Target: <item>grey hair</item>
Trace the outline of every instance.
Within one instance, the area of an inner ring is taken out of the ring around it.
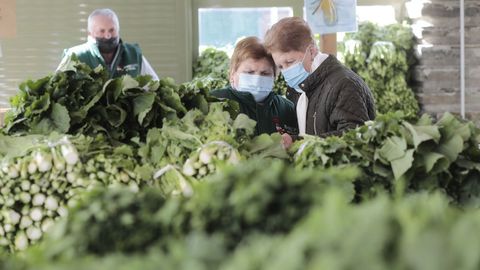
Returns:
[[[118,17],[114,11],[110,9],[106,8],[102,9],[97,9],[95,10],[89,15],[88,20],[88,30],[90,33],[93,32],[93,21],[94,17],[101,16],[103,16],[111,18],[114,22],[116,26],[117,33],[121,32],[120,31],[120,29]]]

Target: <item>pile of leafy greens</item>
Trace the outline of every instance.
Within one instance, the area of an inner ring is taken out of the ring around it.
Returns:
[[[416,118],[419,108],[418,103],[412,90],[413,83],[410,76],[417,61],[415,57],[414,48],[414,36],[410,26],[401,24],[394,24],[382,27],[366,21],[359,26],[359,31],[355,33],[348,33],[345,37],[340,49],[345,64],[362,77],[372,91],[376,104],[376,108],[379,113],[384,113],[396,111],[402,111],[406,117],[412,118]]]
[[[73,54],[70,66],[61,71],[36,81],[28,80],[20,85],[20,92],[10,100],[12,109],[7,113],[3,130],[5,134],[49,134],[54,131],[61,133],[95,135],[103,132],[110,140],[126,142],[135,137],[145,138],[149,129],[162,126],[165,119],[177,119],[182,117],[190,110],[197,108],[204,113],[208,113],[208,102],[215,101],[208,94],[203,85],[211,82],[199,80],[179,86],[170,78],[163,78],[159,81],[153,81],[150,76],[141,76],[134,78],[127,76],[108,80],[105,69],[100,68],[92,69],[83,63],[77,61]],[[236,111],[232,107],[232,114]]]

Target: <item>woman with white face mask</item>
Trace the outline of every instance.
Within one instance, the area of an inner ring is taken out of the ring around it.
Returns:
[[[292,102],[272,92],[274,82],[275,70],[275,65],[271,55],[268,54],[258,38],[254,37],[248,37],[238,42],[235,48],[231,59],[229,76],[230,80],[230,85],[226,88],[212,91],[210,94],[216,97],[234,100],[238,102],[240,106],[240,112],[245,114],[257,122],[256,129],[256,134],[280,132],[284,132],[297,133],[297,126],[294,106]]]
[[[369,88],[360,77],[338,61],[335,56],[321,53],[315,45],[310,28],[303,19],[296,17],[289,17],[281,20],[272,26],[267,32],[265,38],[265,46],[268,52],[271,53],[276,65],[280,70],[288,84],[287,97],[295,103],[300,136],[306,134],[324,137],[334,135],[340,135],[345,131],[355,127],[375,118],[375,108],[373,96]],[[284,146],[288,148],[295,137],[283,134]]]

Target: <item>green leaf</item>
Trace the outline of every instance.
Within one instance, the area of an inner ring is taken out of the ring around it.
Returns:
[[[121,82],[122,92],[124,92],[128,89],[137,88],[139,87],[139,82],[133,78],[129,75],[124,75],[126,76],[121,77]]]
[[[447,157],[452,162],[456,160],[458,156],[458,154],[462,152],[463,148],[464,141],[460,135],[455,135],[448,139],[447,141],[443,142],[439,145],[438,152],[441,153]]]
[[[27,153],[28,150],[38,144],[38,141],[44,137],[40,135],[31,135],[16,137],[0,135],[0,156],[5,157],[3,158],[9,159],[14,157],[23,156]]]
[[[59,68],[59,72],[65,72],[70,71],[77,72],[77,70],[76,66],[78,62],[77,63],[78,59],[77,55],[73,53],[67,58],[65,58],[65,61],[61,63],[61,65]]]
[[[138,121],[141,126],[145,117],[151,110],[154,102],[155,100],[155,93],[150,92],[146,92],[141,95],[138,96],[133,99],[133,104],[134,116],[137,116]]]
[[[383,165],[378,163],[379,162],[375,162],[373,165],[372,170],[375,174],[384,177],[389,177],[391,174],[391,169],[387,168]]]
[[[441,127],[442,135],[447,138],[457,135],[461,136],[464,140],[469,140],[467,139],[471,136],[470,131],[468,124],[464,124],[452,114],[447,112],[443,116],[438,122],[437,125]]]
[[[31,133],[34,134],[48,134],[56,130],[54,124],[50,118],[44,118],[37,123],[31,125]]]
[[[116,147],[113,152],[116,155],[120,155],[133,156],[133,152],[132,147],[131,147],[128,145],[123,145],[119,147]]]
[[[33,102],[32,103],[30,107],[28,107],[25,113],[26,118],[27,117],[31,117],[36,114],[39,114],[43,112],[48,110],[50,106],[50,94],[46,93],[43,95],[38,99]]]
[[[384,144],[381,149],[378,150],[378,153],[381,158],[383,158],[388,161],[392,161],[400,158],[404,156],[407,146],[405,139],[401,137],[395,137],[397,136],[393,137],[390,137],[386,139]]]
[[[166,126],[162,128],[162,131],[165,137],[170,138],[176,140],[185,140],[198,143],[198,146],[202,145],[202,144],[199,138],[195,137],[195,136],[184,132],[178,129]]]
[[[29,80],[20,84],[19,89],[31,95],[36,96],[42,95],[44,91],[40,91],[44,86],[45,84],[49,82],[50,78],[50,76],[48,76],[41,79],[35,81]]]
[[[203,95],[195,95],[192,100],[192,104],[194,108],[197,108],[205,114],[208,114],[209,106],[207,105],[209,105],[207,101]]]
[[[247,147],[249,150],[250,154],[254,154],[261,151],[265,150],[273,144],[273,141],[271,137],[267,134],[262,134],[258,136],[257,136],[247,143]]]
[[[107,101],[107,104],[114,104],[122,93],[122,83],[121,78],[114,78],[116,79],[111,79],[106,82],[103,87],[103,92],[105,93]]]
[[[97,104],[97,103],[103,95],[105,91],[105,87],[102,87],[102,90],[97,93],[88,103],[83,106],[77,111],[72,111],[71,114],[72,120],[72,124],[74,124],[79,123],[83,121],[87,115],[89,110],[95,105]]]
[[[135,76],[135,80],[138,82],[139,86],[138,84],[139,87],[143,87],[152,82],[152,76],[150,75],[140,75],[136,77]]]
[[[110,105],[106,107],[106,109],[107,119],[110,124],[115,127],[117,127],[121,126],[124,122],[126,118],[127,114],[125,110],[120,107],[116,105]]]
[[[257,122],[253,120],[248,117],[247,115],[243,114],[239,114],[235,120],[233,124],[234,129],[243,129],[245,130],[247,134],[253,134],[255,129],[256,123]]]
[[[69,113],[66,107],[55,102],[52,106],[52,110],[51,115],[52,123],[60,133],[67,133],[70,128],[70,118]]]
[[[462,137],[463,140],[466,141],[470,139],[471,135],[471,130],[469,124],[462,124],[461,127],[457,127],[456,130],[456,134]]]
[[[405,155],[402,157],[392,161],[391,164],[394,175],[394,178],[397,180],[402,176],[412,167],[414,150],[412,149],[411,149],[406,151]]]
[[[423,161],[425,164],[425,172],[427,173],[431,172],[431,171],[437,163],[438,162],[442,159],[445,159],[445,156],[442,154],[437,153],[433,152],[428,152],[423,155]],[[446,165],[442,166],[444,168],[440,168],[438,169],[444,170],[448,169],[448,162]]]
[[[432,120],[431,116],[427,114],[423,114],[417,122],[416,125],[421,126],[431,126],[432,124]]]
[[[145,164],[141,166],[137,166],[134,171],[135,173],[136,174],[140,176],[142,180],[146,180],[144,181],[150,180],[152,179],[154,171],[153,167],[149,164]]]
[[[409,123],[405,121],[404,120],[403,124],[410,132],[412,136],[415,149],[424,141],[433,140],[438,143],[441,137],[441,135],[439,131],[437,126],[414,126]]]
[[[160,164],[161,161],[164,156],[165,150],[166,150],[165,146],[161,145],[157,145],[153,147],[152,146],[150,153],[150,161],[154,164]]]
[[[250,154],[255,154],[262,158],[269,157],[288,159],[289,157],[281,142],[282,142],[282,137],[280,133],[275,133],[270,135],[266,134],[263,134],[253,139],[252,144],[250,150]]]

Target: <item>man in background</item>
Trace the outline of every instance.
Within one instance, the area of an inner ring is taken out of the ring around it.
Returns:
[[[120,77],[127,74],[133,77],[140,75],[150,75],[153,80],[159,80],[157,75],[149,63],[143,55],[138,44],[124,43],[119,36],[120,27],[118,18],[114,11],[110,9],[96,9],[88,16],[88,38],[87,42],[65,50],[63,58],[57,70],[61,70],[68,65],[71,55],[75,54],[81,62],[84,62],[92,68],[96,68],[99,64],[109,71],[110,78]]]

